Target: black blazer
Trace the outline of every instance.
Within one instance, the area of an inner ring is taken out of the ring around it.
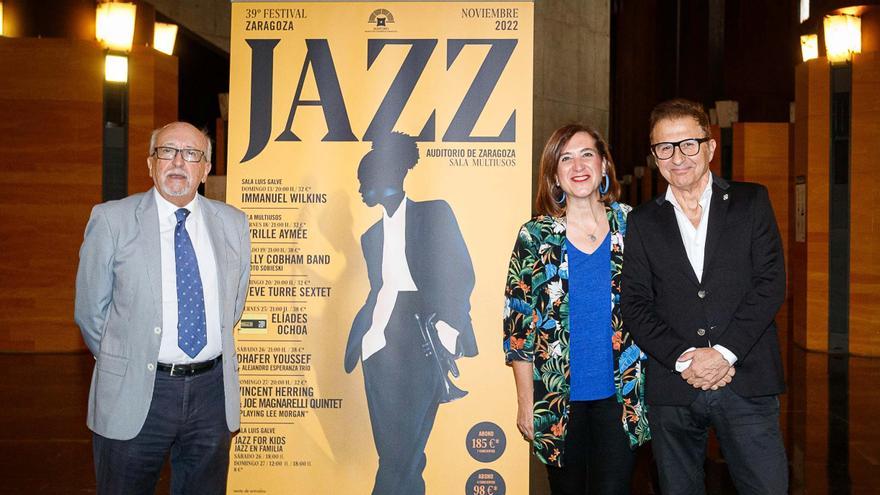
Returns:
[[[440,200],[417,202],[407,200],[405,226],[407,264],[425,307],[425,311],[436,312],[436,320],[443,320],[458,331],[458,351],[465,356],[477,356],[477,346],[470,316],[470,297],[476,281],[470,256],[454,215],[447,202]],[[384,235],[382,220],[379,220],[364,233],[361,239],[362,249],[367,266],[370,289],[366,302],[354,319],[347,343],[344,363],[346,372],[351,372],[357,364],[361,353],[361,341],[372,322],[372,315],[382,282],[382,254]]]
[[[698,392],[674,371],[676,359],[690,347],[724,346],[737,356],[736,374],[729,386],[738,394],[745,397],[778,394],[785,390],[776,326],[773,320],[785,297],[786,284],[782,245],[767,190],[759,184],[730,182],[714,177],[706,243],[702,284],[697,278],[686,255],[672,205],[661,196],[637,208],[631,213],[625,242],[627,247],[622,276],[621,305],[625,328],[631,332],[636,342],[650,357],[646,380],[647,404],[688,405],[694,400]]]

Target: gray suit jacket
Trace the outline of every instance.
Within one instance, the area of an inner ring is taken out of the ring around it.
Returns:
[[[94,206],[85,232],[76,281],[75,319],[81,330],[84,341],[96,359],[91,385],[88,409],[88,425],[91,430],[107,438],[126,440],[136,436],[145,422],[152,396],[163,323],[159,223],[153,189],[147,192]],[[199,201],[215,254],[218,279],[226,419],[230,431],[238,430],[240,413],[238,367],[232,330],[243,312],[250,270],[250,246],[248,222],[244,213],[226,204],[201,197]]]

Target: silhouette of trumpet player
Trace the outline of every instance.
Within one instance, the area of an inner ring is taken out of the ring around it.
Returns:
[[[383,217],[364,233],[361,240],[370,286],[366,302],[354,319],[345,352],[345,371],[350,372],[362,361],[368,408],[379,464],[372,493],[376,495],[415,495],[426,493],[422,474],[426,464],[425,448],[440,404],[464,397],[467,393],[453,385],[450,376],[458,377],[457,357],[475,357],[478,352],[470,316],[470,297],[475,281],[471,259],[452,210],[444,200],[411,201],[402,187],[407,173],[419,162],[419,150],[413,137],[400,133],[392,133],[373,142],[372,150],[362,158],[358,171],[361,198],[368,207],[382,205]]]

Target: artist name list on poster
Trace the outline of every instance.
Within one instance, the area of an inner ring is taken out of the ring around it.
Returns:
[[[323,396],[309,383],[314,364],[313,349],[309,342],[310,328],[310,313],[315,310],[313,303],[330,299],[334,290],[321,275],[320,269],[331,264],[331,255],[321,251],[319,239],[313,237],[309,221],[314,211],[328,204],[328,195],[307,185],[289,184],[282,177],[242,178],[240,194],[241,208],[247,212],[250,223],[252,272],[245,312],[240,325],[238,355],[241,384],[243,422],[265,421],[289,424],[297,418],[306,417],[312,409],[341,409],[341,399]]]
[[[241,199],[242,208],[248,212],[250,222],[252,249],[252,274],[271,273],[282,275],[295,275],[295,267],[302,265],[328,265],[332,262],[329,254],[309,249],[310,229],[306,221],[301,221],[303,207],[325,205],[328,201],[328,195],[322,192],[314,191],[311,186],[299,185],[285,185],[284,179],[276,178],[242,178]],[[316,294],[307,290],[297,291],[289,287],[281,287],[273,294],[270,289],[260,288],[258,293],[248,294],[252,297],[329,297],[329,294]],[[325,288],[324,292],[329,292],[329,288]]]
[[[240,377],[242,431],[234,441],[232,465],[234,472],[249,468],[299,468],[311,466],[311,459],[293,458],[286,446],[291,427],[310,418],[319,410],[342,410],[343,399],[326,390],[320,390],[314,382],[315,352],[309,338],[314,331],[311,313],[319,310],[314,304],[328,300],[334,291],[320,271],[332,263],[331,254],[322,251],[320,236],[314,235],[309,219],[329,202],[328,195],[308,185],[290,184],[283,178],[260,177],[241,179],[239,206],[247,213],[250,225],[251,255],[251,278],[238,336],[237,355]]]

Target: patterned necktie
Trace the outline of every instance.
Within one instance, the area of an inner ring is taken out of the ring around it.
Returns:
[[[189,357],[194,358],[206,346],[207,340],[204,296],[202,283],[196,256],[191,240],[185,227],[186,218],[190,213],[187,209],[181,208],[175,212],[177,220],[174,239],[175,247],[177,296],[178,300],[178,345]]]

